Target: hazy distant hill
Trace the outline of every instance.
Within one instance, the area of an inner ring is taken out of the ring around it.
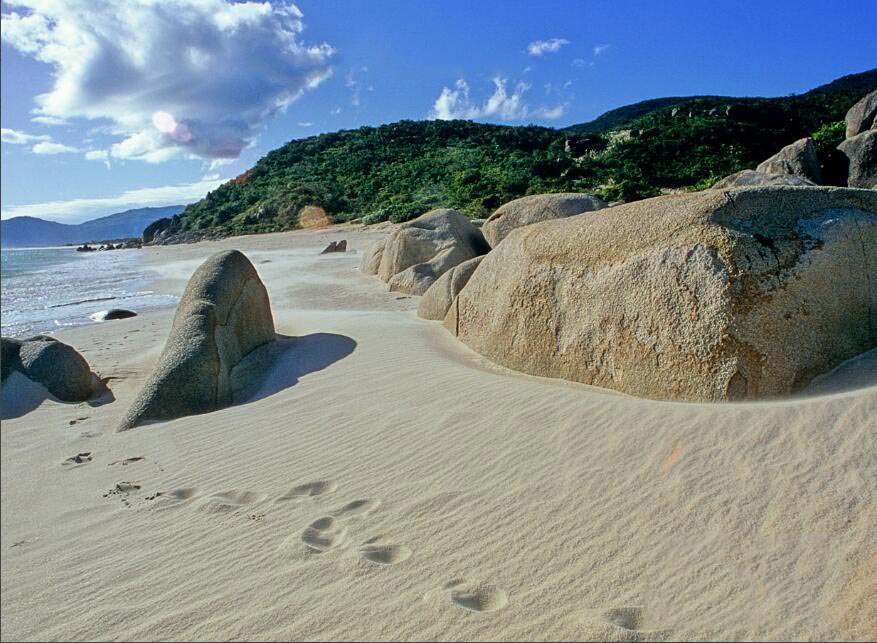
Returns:
[[[160,207],[150,207],[129,210],[74,225],[64,224],[26,216],[11,218],[0,223],[0,243],[4,247],[28,247],[51,246],[127,238],[140,237],[144,228],[157,219],[172,216],[182,211],[185,206],[181,205]]]

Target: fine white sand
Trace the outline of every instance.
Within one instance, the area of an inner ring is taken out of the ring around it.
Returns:
[[[178,294],[202,259],[220,249],[236,247],[250,256],[269,289],[278,332],[287,336],[268,373],[238,391],[239,406],[115,434],[114,429],[162,349],[173,310],[74,329],[57,335],[80,350],[113,391],[94,404],[63,404],[23,389],[25,414],[2,423],[2,636],[3,640],[332,639],[504,640],[877,639],[877,350],[853,361],[794,399],[742,404],[699,404],[646,401],[578,384],[526,376],[494,366],[459,343],[438,323],[416,318],[417,299],[388,292],[384,283],[356,272],[363,249],[388,230],[336,229],[242,238],[144,251],[161,276],[157,287]],[[323,246],[343,237],[357,254],[318,256]]]

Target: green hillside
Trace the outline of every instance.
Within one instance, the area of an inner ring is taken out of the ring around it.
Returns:
[[[462,121],[409,121],[326,134],[290,142],[259,160],[254,167],[191,205],[172,223],[172,231],[205,231],[236,234],[274,231],[297,227],[301,209],[309,205],[321,206],[336,222],[364,217],[367,222],[407,220],[435,207],[452,207],[475,217],[486,216],[504,202],[528,194],[555,191],[578,191],[598,194],[609,200],[631,200],[656,195],[663,189],[697,189],[733,172],[755,165],[798,138],[818,132],[826,164],[842,130],[837,124],[854,102],[877,87],[876,69],[842,78],[801,95],[778,98],[691,97],[656,99],[614,110],[589,123],[564,129],[501,126]]]

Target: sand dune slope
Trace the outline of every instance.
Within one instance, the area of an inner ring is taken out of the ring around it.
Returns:
[[[262,382],[240,392],[240,404],[220,411],[116,433],[112,431],[161,351],[172,317],[172,310],[62,333],[109,382],[116,402],[94,407],[45,401],[36,410],[2,425],[2,639],[219,639],[616,640],[707,639],[867,639],[876,637],[877,350],[822,381],[810,397],[746,404],[684,404],[641,400],[578,384],[525,376],[494,366],[456,341],[441,325],[416,318],[417,299],[388,292],[384,283],[356,271],[362,251],[383,232],[322,231],[263,236],[151,250],[151,260],[162,272],[160,287],[179,294],[197,263],[220,248],[237,247],[249,255],[268,288],[278,332],[293,338]],[[317,256],[328,241],[345,238],[358,254]]]

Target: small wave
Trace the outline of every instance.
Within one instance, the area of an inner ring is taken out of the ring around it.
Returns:
[[[78,305],[86,303],[91,303],[95,302],[104,301],[114,300],[118,298],[114,296],[112,297],[107,297],[87,299],[66,303],[50,305],[48,308],[57,308]]]

